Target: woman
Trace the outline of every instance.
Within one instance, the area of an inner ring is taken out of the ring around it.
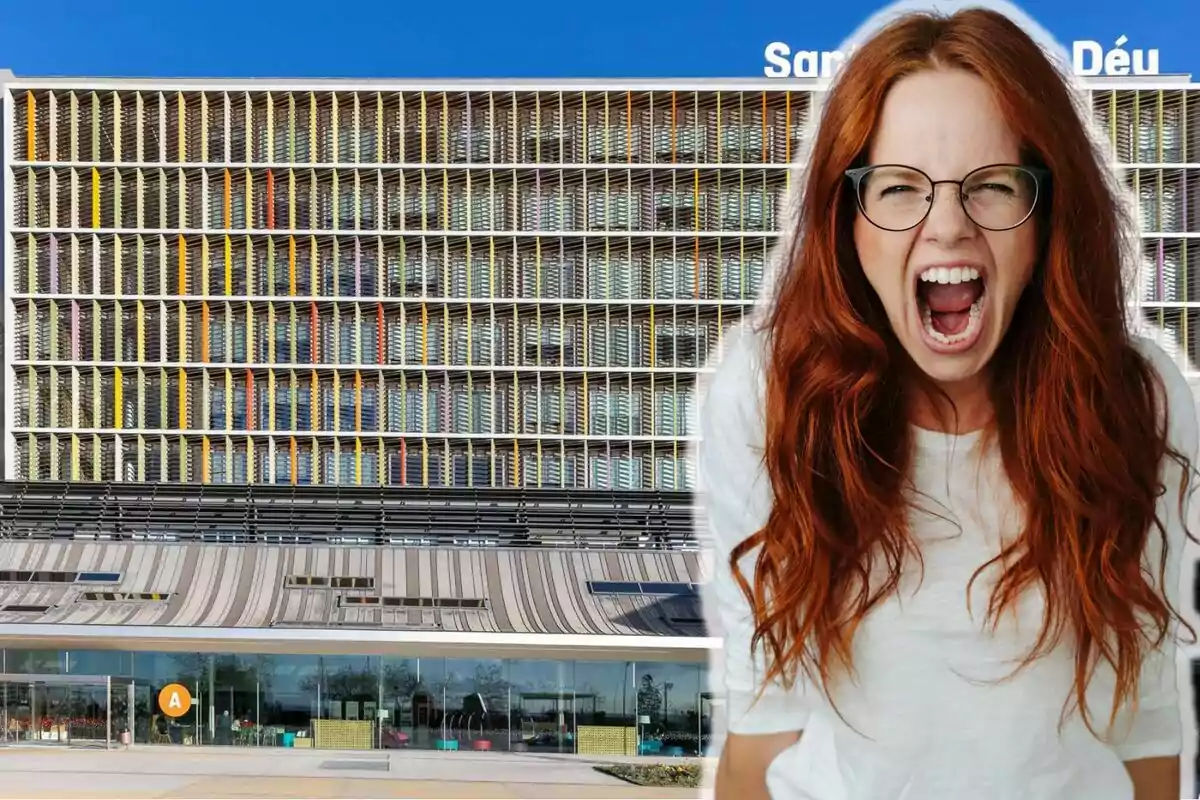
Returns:
[[[717,773],[716,798],[802,798],[814,800],[1166,800],[1180,795],[1181,721],[1173,640],[1180,620],[1173,604],[1184,537],[1184,496],[1198,440],[1194,400],[1181,372],[1158,346],[1131,335],[1121,274],[1126,252],[1122,210],[1063,78],[1034,41],[1004,15],[975,8],[946,17],[912,14],[892,23],[855,51],[829,93],[810,157],[792,250],[763,323],[731,339],[702,407],[700,463],[709,527],[719,553],[710,612],[725,633],[724,665],[729,733]]]

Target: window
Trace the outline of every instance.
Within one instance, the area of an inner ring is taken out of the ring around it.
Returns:
[[[233,386],[232,417],[232,427],[236,430],[245,430],[247,425],[247,392],[244,386]]]
[[[76,579],[77,582],[114,583],[119,582],[121,577],[120,573],[110,572],[80,572]]]
[[[371,577],[337,576],[330,577],[294,575],[285,577],[284,584],[286,588],[310,588],[375,589],[375,579]]]
[[[278,431],[293,430],[292,417],[291,389],[285,385],[277,385],[275,391],[275,412],[274,429]]]
[[[721,133],[722,161],[728,163],[754,163],[762,161],[764,148],[763,131],[761,126],[741,124],[743,125],[723,125]]]
[[[228,480],[227,465],[227,458],[225,452],[221,450],[215,450],[210,453],[210,481],[214,483],[226,483]]]
[[[379,472],[379,458],[377,452],[373,451],[364,451],[361,455],[361,468],[360,483],[364,485],[374,485],[380,483]]]
[[[229,360],[235,363],[246,363],[248,356],[246,322],[243,320],[232,322],[232,351]]]
[[[378,388],[374,386],[364,386],[362,390],[361,417],[361,427],[363,431],[378,431]]]
[[[405,393],[405,411],[403,432],[418,433],[424,431],[424,409],[425,405],[423,394],[420,389],[408,389]]]
[[[248,459],[247,452],[243,449],[235,449],[231,458],[232,468],[231,481],[234,483],[244,483],[248,482]]]
[[[339,598],[339,605],[365,605],[412,608],[472,609],[477,610],[487,608],[487,603],[484,599],[462,598],[405,597],[343,596]]]
[[[99,592],[84,592],[79,597],[80,601],[95,602],[162,602],[168,600],[173,596],[169,593],[145,592],[129,592],[121,593]]]
[[[225,390],[223,384],[215,383],[210,398],[210,417],[209,428],[213,430],[224,430],[227,424],[226,413],[226,403]]]
[[[29,582],[38,583],[66,583],[75,582],[78,573],[57,571],[34,571]]]
[[[312,459],[312,452],[306,449],[299,452],[297,459],[297,471],[296,482],[300,485],[308,485],[312,483],[313,470]]]
[[[680,597],[698,596],[700,585],[695,583],[603,581],[588,581],[588,591],[593,594],[672,596]]]
[[[285,451],[277,451],[275,455],[274,474],[274,482],[277,484],[287,484],[291,482],[291,461],[290,454]]]

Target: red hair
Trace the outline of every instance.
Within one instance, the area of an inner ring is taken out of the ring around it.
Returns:
[[[775,502],[765,527],[734,550],[730,564],[754,611],[754,646],[766,649],[769,679],[790,686],[801,669],[830,695],[830,680],[851,669],[852,636],[867,614],[896,590],[903,565],[921,556],[907,529],[905,485],[913,443],[907,414],[912,366],[865,277],[851,238],[857,208],[843,171],[863,163],[886,95],[898,78],[934,67],[966,69],[986,82],[1022,143],[1025,162],[1051,171],[1051,191],[1038,208],[1041,255],[1005,338],[991,362],[990,395],[995,414],[986,435],[997,444],[1009,482],[1024,511],[1024,529],[1016,540],[970,579],[994,565],[1004,566],[986,610],[993,626],[1027,589],[1040,587],[1047,600],[1041,633],[1019,670],[1069,636],[1076,652],[1074,702],[1093,732],[1084,691],[1102,659],[1117,675],[1110,726],[1124,702],[1136,699],[1142,659],[1167,636],[1176,611],[1142,569],[1149,536],[1164,537],[1157,584],[1164,586],[1167,547],[1155,504],[1163,490],[1159,471],[1168,456],[1184,467],[1184,491],[1191,464],[1169,444],[1164,414],[1166,391],[1154,367],[1140,355],[1130,337],[1123,280],[1125,218],[1067,84],[1036,43],[1012,21],[997,12],[972,8],[947,17],[915,13],[893,22],[854,52],[828,94],[805,179],[793,249],[767,318],[766,433],[764,460]],[[761,545],[752,587],[738,569],[739,558]],[[885,566],[883,582],[867,580],[877,565]]]

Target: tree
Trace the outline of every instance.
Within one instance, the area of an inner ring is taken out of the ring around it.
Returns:
[[[474,679],[475,691],[483,697],[488,706],[489,711],[507,710],[508,694],[509,685],[503,674],[503,669],[500,663],[492,662],[485,662],[476,665]]]
[[[416,690],[418,683],[417,677],[410,668],[408,661],[388,661],[384,666],[382,679],[385,698],[411,698]]]
[[[652,675],[646,674],[641,677],[641,684],[637,693],[638,711],[638,716],[649,716],[652,720],[660,713],[662,706],[662,694],[659,686],[655,683]]]

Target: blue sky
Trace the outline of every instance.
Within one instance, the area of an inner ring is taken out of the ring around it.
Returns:
[[[0,65],[22,75],[233,77],[385,77],[408,78],[469,77],[761,77],[765,44],[784,40],[797,49],[833,49],[880,4],[866,0],[847,0],[769,4],[747,0],[672,0],[557,3],[544,0],[431,2],[360,0],[354,2],[186,0],[119,0],[110,6],[101,2],[0,0]],[[1121,33],[1129,37],[1129,48],[1159,48],[1162,72],[1190,72],[1200,81],[1200,2],[1196,0],[1028,0],[1020,5],[1065,44],[1077,39],[1095,39],[1108,47]]]

